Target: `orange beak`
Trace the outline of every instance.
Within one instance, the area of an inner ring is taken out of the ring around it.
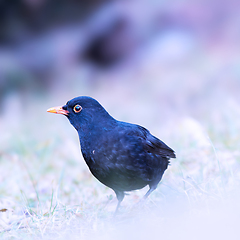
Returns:
[[[47,111],[48,112],[59,114],[62,114],[68,116],[69,111],[65,110],[60,106],[58,107],[49,108]]]

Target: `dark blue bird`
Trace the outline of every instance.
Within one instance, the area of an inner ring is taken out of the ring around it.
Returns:
[[[148,184],[150,188],[143,198],[147,198],[151,192],[155,190],[169,164],[169,159],[176,157],[174,151],[164,143],[153,135],[145,128],[141,126],[116,120],[94,99],[90,97],[82,96],[73,99],[69,101],[63,107],[56,107],[48,109],[48,112],[62,114],[66,115],[70,122],[77,131],[79,136],[82,154],[92,174],[103,184],[114,190],[118,200],[117,211],[124,197],[126,191],[130,191],[143,188]]]

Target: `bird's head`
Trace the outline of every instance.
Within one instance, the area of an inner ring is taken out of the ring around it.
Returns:
[[[75,128],[77,130],[82,130],[88,128],[97,124],[101,122],[105,122],[108,118],[112,119],[112,118],[107,112],[100,104],[99,102],[92,98],[90,97],[82,96],[80,97],[76,97],[69,101],[63,106],[50,108],[46,111],[49,112],[58,114],[62,114],[66,116],[67,116],[70,122]]]

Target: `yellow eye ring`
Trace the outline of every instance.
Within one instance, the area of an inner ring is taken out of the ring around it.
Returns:
[[[75,105],[73,109],[75,113],[79,113],[82,109],[82,107],[81,106],[77,104],[78,105]]]

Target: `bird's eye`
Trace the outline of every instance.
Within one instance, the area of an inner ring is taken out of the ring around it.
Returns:
[[[82,109],[83,108],[79,105],[75,105],[73,109],[75,113],[79,113]]]

